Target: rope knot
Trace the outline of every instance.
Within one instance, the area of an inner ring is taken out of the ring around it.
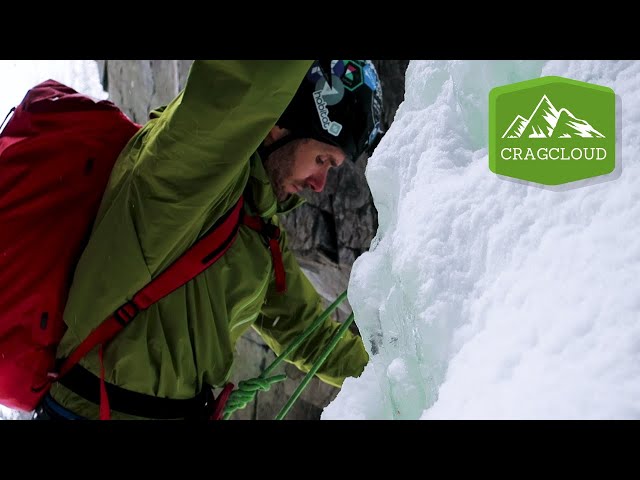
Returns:
[[[228,398],[223,417],[228,418],[231,414],[237,410],[245,408],[255,397],[258,391],[268,391],[272,385],[286,379],[286,375],[276,375],[276,376],[265,378],[260,377],[239,382],[238,389],[233,391]]]

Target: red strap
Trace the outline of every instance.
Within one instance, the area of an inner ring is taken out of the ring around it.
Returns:
[[[274,225],[266,223],[260,216],[250,216],[245,214],[242,220],[245,225],[254,230],[268,237],[269,241],[269,246],[271,253],[275,273],[276,289],[277,294],[286,292],[286,275],[281,252],[278,240],[280,236],[280,229]]]
[[[54,376],[55,380],[66,374],[75,364],[97,345],[102,344],[117,334],[123,327],[113,314],[98,327],[74,350],[70,356],[66,358],[64,362],[58,371]]]
[[[284,293],[286,290],[286,284],[285,271],[282,259],[282,256],[278,240],[274,239],[270,239],[269,244],[272,256],[275,272],[276,292],[280,293]]]
[[[133,298],[133,301],[142,311],[189,281],[210,266],[224,254],[232,244],[236,237],[243,205],[242,197],[223,221],[215,225],[209,233],[195,244],[172,265],[137,293]]]
[[[242,219],[243,224],[254,230],[258,232],[262,232],[265,223],[261,217],[257,216],[252,216],[245,214]]]
[[[231,383],[227,383],[223,389],[223,390],[214,401],[214,407],[213,412],[210,418],[212,420],[223,420],[223,411],[228,399],[232,392],[235,385]]]
[[[51,380],[56,380],[63,376],[97,345],[105,344],[112,338],[141,311],[147,308],[183,285],[213,264],[230,248],[237,236],[237,231],[244,202],[242,196],[235,206],[211,228],[211,230],[169,267],[133,296],[133,300],[125,304],[99,325],[65,360],[57,372],[52,372],[48,375]]]

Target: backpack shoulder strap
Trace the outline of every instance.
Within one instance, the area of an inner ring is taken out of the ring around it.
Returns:
[[[169,267],[135,294],[132,299],[124,304],[98,326],[62,363],[57,372],[51,372],[49,376],[51,380],[56,380],[63,376],[97,345],[101,345],[111,339],[142,311],[157,302],[195,277],[217,261],[231,246],[236,238],[242,218],[244,200],[241,196],[237,203],[202,237]]]

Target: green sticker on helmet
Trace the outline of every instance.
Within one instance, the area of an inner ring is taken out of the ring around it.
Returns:
[[[344,87],[350,91],[353,91],[357,88],[363,84],[363,74],[361,65],[358,64],[350,60],[344,62],[345,70],[342,77],[342,82],[344,85]]]

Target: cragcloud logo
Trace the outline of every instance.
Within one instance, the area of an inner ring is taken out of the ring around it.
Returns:
[[[547,185],[557,185],[611,173],[615,168],[615,95],[612,89],[601,86],[559,77],[544,77],[532,80],[494,88],[489,95],[489,167],[493,173]]]

